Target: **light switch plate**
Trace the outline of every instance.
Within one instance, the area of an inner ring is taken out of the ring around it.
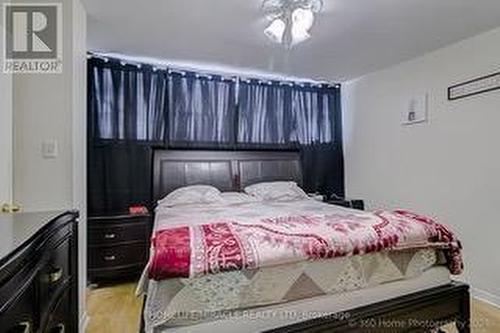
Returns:
[[[58,155],[58,145],[56,140],[46,140],[42,142],[42,157],[47,159],[56,158]]]
[[[401,115],[401,121],[403,125],[410,125],[418,123],[426,122],[428,114],[428,97],[426,93],[422,95],[414,96],[407,101],[406,107],[403,111]]]

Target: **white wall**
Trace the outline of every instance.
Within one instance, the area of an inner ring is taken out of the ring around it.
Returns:
[[[463,278],[469,280],[477,295],[500,305],[500,266],[497,256],[500,249],[500,224],[498,211],[500,204],[500,90],[456,101],[447,101],[447,89],[450,85],[492,73],[500,70],[500,28],[385,70],[368,75],[348,83],[343,88],[343,103],[346,168],[346,188],[348,196],[364,198],[370,208],[379,207],[390,209],[400,207],[435,216],[441,222],[452,225],[463,241],[466,266],[466,273]],[[424,93],[429,93],[429,123],[404,127],[400,125],[400,112],[405,109],[409,97]]]
[[[72,34],[72,1],[63,1],[63,72],[59,74],[13,74],[14,142],[14,201],[22,206],[24,211],[37,211],[67,209],[72,208],[72,184],[73,178],[72,171],[72,102],[73,63]],[[58,144],[58,157],[53,159],[42,158],[41,147],[43,140],[56,140]],[[40,0],[31,2],[49,2],[62,3],[56,0],[48,1]],[[21,3],[24,1],[15,1]]]

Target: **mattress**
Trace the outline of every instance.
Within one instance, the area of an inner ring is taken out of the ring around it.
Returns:
[[[290,325],[295,323],[333,314],[340,314],[348,310],[392,299],[401,296],[444,285],[450,283],[450,277],[448,269],[442,266],[436,266],[425,271],[418,277],[379,285],[374,287],[353,291],[349,291],[328,295],[320,296],[287,303],[256,308],[233,313],[227,313],[220,319],[189,326],[177,327],[156,327],[153,332],[158,333],[203,333],[207,332],[230,333],[236,332],[241,333],[252,333]]]
[[[375,287],[397,281],[419,277],[423,273],[441,264],[442,260],[440,253],[430,249],[381,252],[357,256],[305,262],[263,268],[250,271],[234,271],[194,278],[177,278],[160,281],[150,280],[147,284],[147,295],[144,312],[146,330],[151,332],[153,327],[170,327],[196,324],[221,319],[228,315],[233,317],[237,312],[260,306],[283,303],[327,295],[334,295],[350,291]]]

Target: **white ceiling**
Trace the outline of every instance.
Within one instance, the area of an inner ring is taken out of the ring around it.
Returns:
[[[262,32],[267,24],[260,10],[261,0],[83,0],[89,14],[88,31],[89,50],[158,58],[175,62],[187,62],[249,68],[261,71],[279,73],[292,76],[343,81],[395,64],[490,29],[500,26],[500,0],[324,0],[325,8],[317,17],[312,30],[312,38],[288,52],[268,41]]]

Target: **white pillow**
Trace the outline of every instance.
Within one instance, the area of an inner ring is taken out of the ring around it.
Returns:
[[[180,188],[175,190],[162,199],[158,201],[158,206],[169,207],[191,204],[200,204],[221,203],[222,201],[221,192],[216,188],[212,186],[204,185],[194,185]]]
[[[222,192],[221,194],[224,204],[230,205],[257,202],[261,201],[259,198],[251,196],[251,195],[239,192]]]
[[[265,201],[289,201],[300,200],[309,198],[307,194],[294,182],[263,182],[265,183],[260,183],[249,186],[244,189],[245,193],[246,193]]]

